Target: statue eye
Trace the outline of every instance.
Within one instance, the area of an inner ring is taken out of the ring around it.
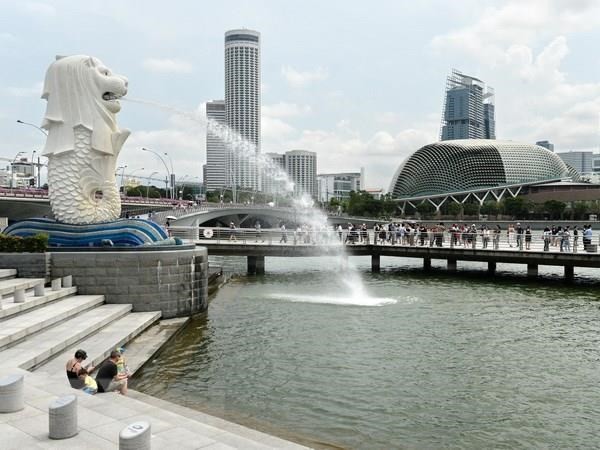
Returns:
[[[110,71],[107,69],[100,69],[101,74],[106,75],[104,76],[108,76],[110,75]]]

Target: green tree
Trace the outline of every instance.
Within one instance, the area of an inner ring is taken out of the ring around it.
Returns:
[[[576,203],[575,201],[572,209],[573,213],[573,219],[578,220],[582,220],[587,218],[591,207],[587,202],[583,201],[577,201]]]
[[[469,216],[478,216],[479,214],[479,204],[477,203],[464,203],[463,206],[464,215]]]
[[[556,200],[549,200],[544,203],[544,209],[549,215],[551,219],[561,219],[566,208],[566,203]]]
[[[448,215],[455,217],[460,217],[462,213],[462,205],[453,201],[447,205],[447,207],[446,211]]]
[[[480,209],[480,214],[490,215],[494,215],[495,216],[499,214],[500,208],[497,202],[493,200],[494,201],[488,201],[483,204]]]
[[[422,218],[428,218],[432,217],[435,212],[435,208],[430,202],[426,201],[425,201],[416,206],[417,211],[421,217]]]
[[[510,216],[516,219],[525,219],[529,217],[529,212],[533,207],[531,202],[526,200],[522,197],[517,197],[513,198],[509,197],[504,199],[502,203],[502,209],[505,214]]]
[[[347,210],[349,214],[353,215],[373,217],[380,217],[383,211],[382,201],[376,199],[366,191],[361,191],[357,192],[351,191]]]

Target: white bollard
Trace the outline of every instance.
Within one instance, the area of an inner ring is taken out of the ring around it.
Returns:
[[[13,302],[16,303],[24,303],[25,301],[25,290],[23,289],[15,289],[13,296]]]
[[[122,429],[119,435],[119,450],[151,450],[151,424],[147,420],[133,423]]]
[[[51,281],[51,285],[52,291],[56,291],[60,290],[62,286],[62,282],[61,278],[58,278]]]
[[[34,296],[39,297],[44,296],[45,294],[45,283],[43,282],[41,282],[34,286]]]
[[[67,288],[71,288],[72,286],[72,275],[68,275],[62,278],[62,287]]]
[[[13,413],[24,409],[24,379],[23,374],[17,374],[13,375],[10,375],[0,378],[0,413]]]
[[[49,439],[66,439],[74,436],[78,433],[77,410],[77,396],[73,394],[69,394],[58,398],[52,401],[49,406]]]

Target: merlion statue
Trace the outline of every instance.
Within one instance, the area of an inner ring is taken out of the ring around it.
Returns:
[[[43,155],[48,157],[48,181],[50,205],[57,221],[69,224],[91,224],[111,221],[119,218],[121,210],[120,196],[115,177],[117,157],[130,132],[117,128],[116,115],[121,109],[118,99],[127,93],[128,79],[113,73],[97,58],[81,55],[63,57],[57,57],[47,70],[42,98],[48,101],[45,117],[41,126],[49,132]]]

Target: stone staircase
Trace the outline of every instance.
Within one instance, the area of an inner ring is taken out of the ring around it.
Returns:
[[[160,319],[160,312],[132,313],[130,304],[105,304],[103,295],[77,295],[76,287],[62,288],[56,291],[45,287],[43,296],[35,296],[34,287],[45,281],[41,279],[16,278],[16,271],[3,268],[0,272],[0,361],[2,366],[16,367],[27,370],[33,370],[42,367],[50,373],[64,373],[64,364],[74,353],[77,348],[84,348],[88,354],[87,363],[97,364],[106,358],[111,350],[128,342]],[[15,292],[20,289],[25,289],[25,302],[15,303]]]
[[[105,304],[103,295],[77,295],[76,287],[57,289],[45,288],[42,296],[36,296],[34,287],[44,283],[43,279],[16,278],[16,270],[0,269],[0,379],[7,375],[24,374],[24,409],[17,412],[0,414],[0,446],[2,450],[82,448],[97,449],[117,449],[119,445],[119,432],[132,423],[145,420],[151,424],[151,446],[157,449],[176,447],[177,449],[228,450],[237,449],[272,450],[277,449],[302,450],[306,447],[199,412],[130,390],[127,397],[115,393],[92,395],[70,388],[65,375],[65,363],[79,347],[89,354],[85,364],[99,364],[115,348],[133,340],[128,351],[138,346],[137,367],[158,348],[143,341],[164,341],[161,326],[149,327],[160,320],[160,312],[133,313],[130,304]],[[72,438],[56,441],[48,438],[48,409],[50,402],[66,394],[74,394],[77,398],[78,434]],[[15,302],[15,291],[25,289],[25,302]],[[169,319],[181,323],[183,319]],[[133,339],[148,330],[143,336]]]

